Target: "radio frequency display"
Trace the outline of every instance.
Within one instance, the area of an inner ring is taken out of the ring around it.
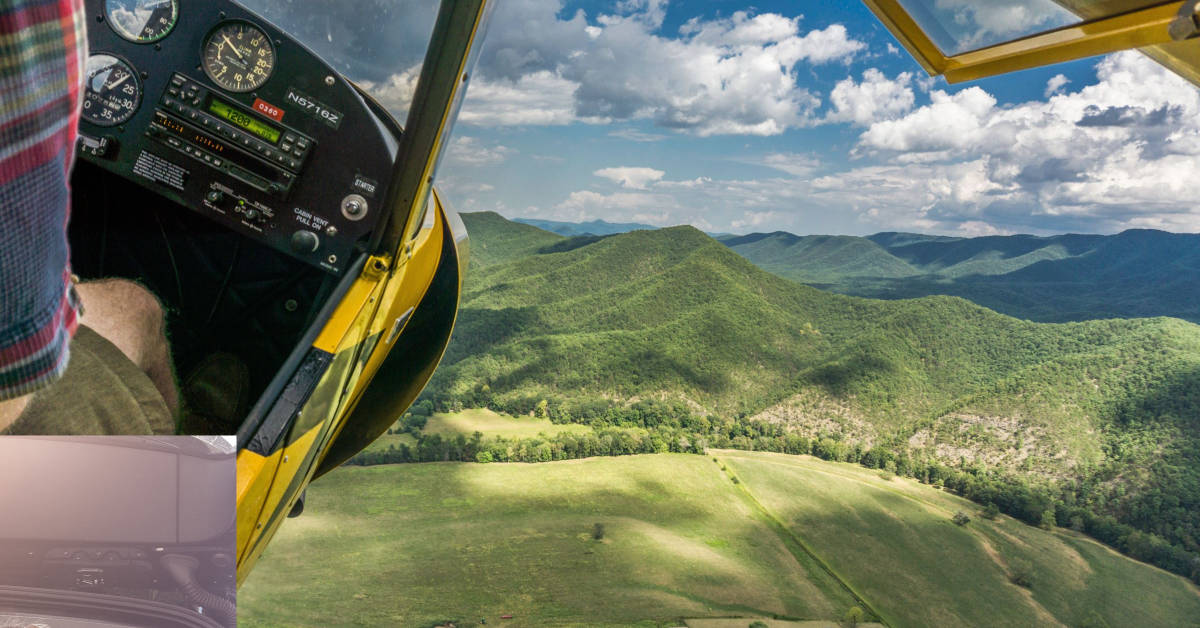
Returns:
[[[277,144],[281,134],[279,130],[233,108],[219,100],[211,98],[208,105],[208,110],[215,115],[272,144]]]

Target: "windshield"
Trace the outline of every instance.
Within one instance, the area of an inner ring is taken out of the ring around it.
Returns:
[[[440,4],[432,0],[353,0],[338,2],[323,0],[244,0],[242,4],[267,19],[306,45],[347,78],[355,82],[381,102],[398,121],[404,123]]]

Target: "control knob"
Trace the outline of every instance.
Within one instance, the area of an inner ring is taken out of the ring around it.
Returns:
[[[299,254],[305,254],[314,252],[319,248],[320,244],[319,236],[313,232],[301,229],[292,234],[291,241],[291,247],[293,251]]]

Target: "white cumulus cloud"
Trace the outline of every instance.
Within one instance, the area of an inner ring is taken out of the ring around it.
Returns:
[[[1047,98],[1062,91],[1063,87],[1071,82],[1064,74],[1058,74],[1047,81],[1046,87],[1044,91],[1044,97]]]
[[[514,149],[501,145],[488,145],[474,137],[466,136],[459,136],[453,140],[447,150],[446,159],[453,163],[471,166],[493,165],[501,163],[510,155],[515,152]]]
[[[867,126],[877,121],[894,119],[909,112],[913,108],[915,101],[915,95],[911,87],[912,74],[907,72],[900,73],[895,79],[888,79],[879,69],[871,68],[864,71],[861,82],[855,82],[851,76],[839,81],[831,92],[829,97],[831,108],[825,119],[828,122],[851,122],[863,126]]]
[[[930,93],[931,103],[899,119],[877,121],[861,136],[862,144],[868,147],[899,151],[928,151],[960,147],[975,141],[981,132],[984,118],[992,111],[996,104],[996,99],[979,87],[972,87],[951,95],[938,89]]]
[[[900,165],[857,169],[824,181],[826,189],[842,191],[863,207],[889,208],[894,216],[908,215],[909,225],[939,225],[943,229],[979,220],[1003,229],[1109,231],[1153,224],[1185,231],[1200,231],[1200,215],[1186,199],[1186,172],[1200,170],[1200,90],[1137,52],[1125,52],[1106,57],[1097,66],[1097,81],[1072,92],[1063,91],[1067,82],[1059,76],[1049,82],[1049,98],[1000,107],[986,91],[975,86],[952,94],[934,90],[929,103],[897,119],[876,122],[861,134],[858,151]],[[902,198],[919,212],[893,205]]]
[[[598,170],[593,173],[597,176],[608,179],[626,188],[641,190],[646,189],[647,185],[661,180],[666,173],[663,171],[645,167],[611,167]]]
[[[821,99],[797,83],[802,67],[847,61],[866,49],[866,44],[850,36],[843,24],[833,24],[813,29],[801,29],[800,17],[738,11],[727,17],[689,20],[675,33],[662,32],[666,3],[660,0],[619,1],[613,13],[589,17],[581,10],[564,17],[560,0],[513,0],[500,5],[481,58],[480,78],[471,88],[460,119],[467,124],[498,125],[648,120],[659,126],[701,136],[736,134],[768,136],[814,123]]]

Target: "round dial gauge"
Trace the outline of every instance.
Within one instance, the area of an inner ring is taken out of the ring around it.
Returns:
[[[269,37],[259,28],[244,22],[228,22],[221,25],[210,34],[204,46],[202,65],[206,75],[221,87],[232,92],[247,92],[261,87],[271,75],[275,66],[275,52]]]
[[[178,0],[104,0],[105,18],[112,29],[124,39],[137,43],[151,43],[161,40],[171,32],[177,22],[179,11]]]
[[[114,126],[126,122],[133,116],[141,102],[141,90],[135,70],[127,63],[111,55],[105,54],[96,54],[89,57],[86,65],[85,94],[82,106],[82,117],[91,123],[102,126]]]

